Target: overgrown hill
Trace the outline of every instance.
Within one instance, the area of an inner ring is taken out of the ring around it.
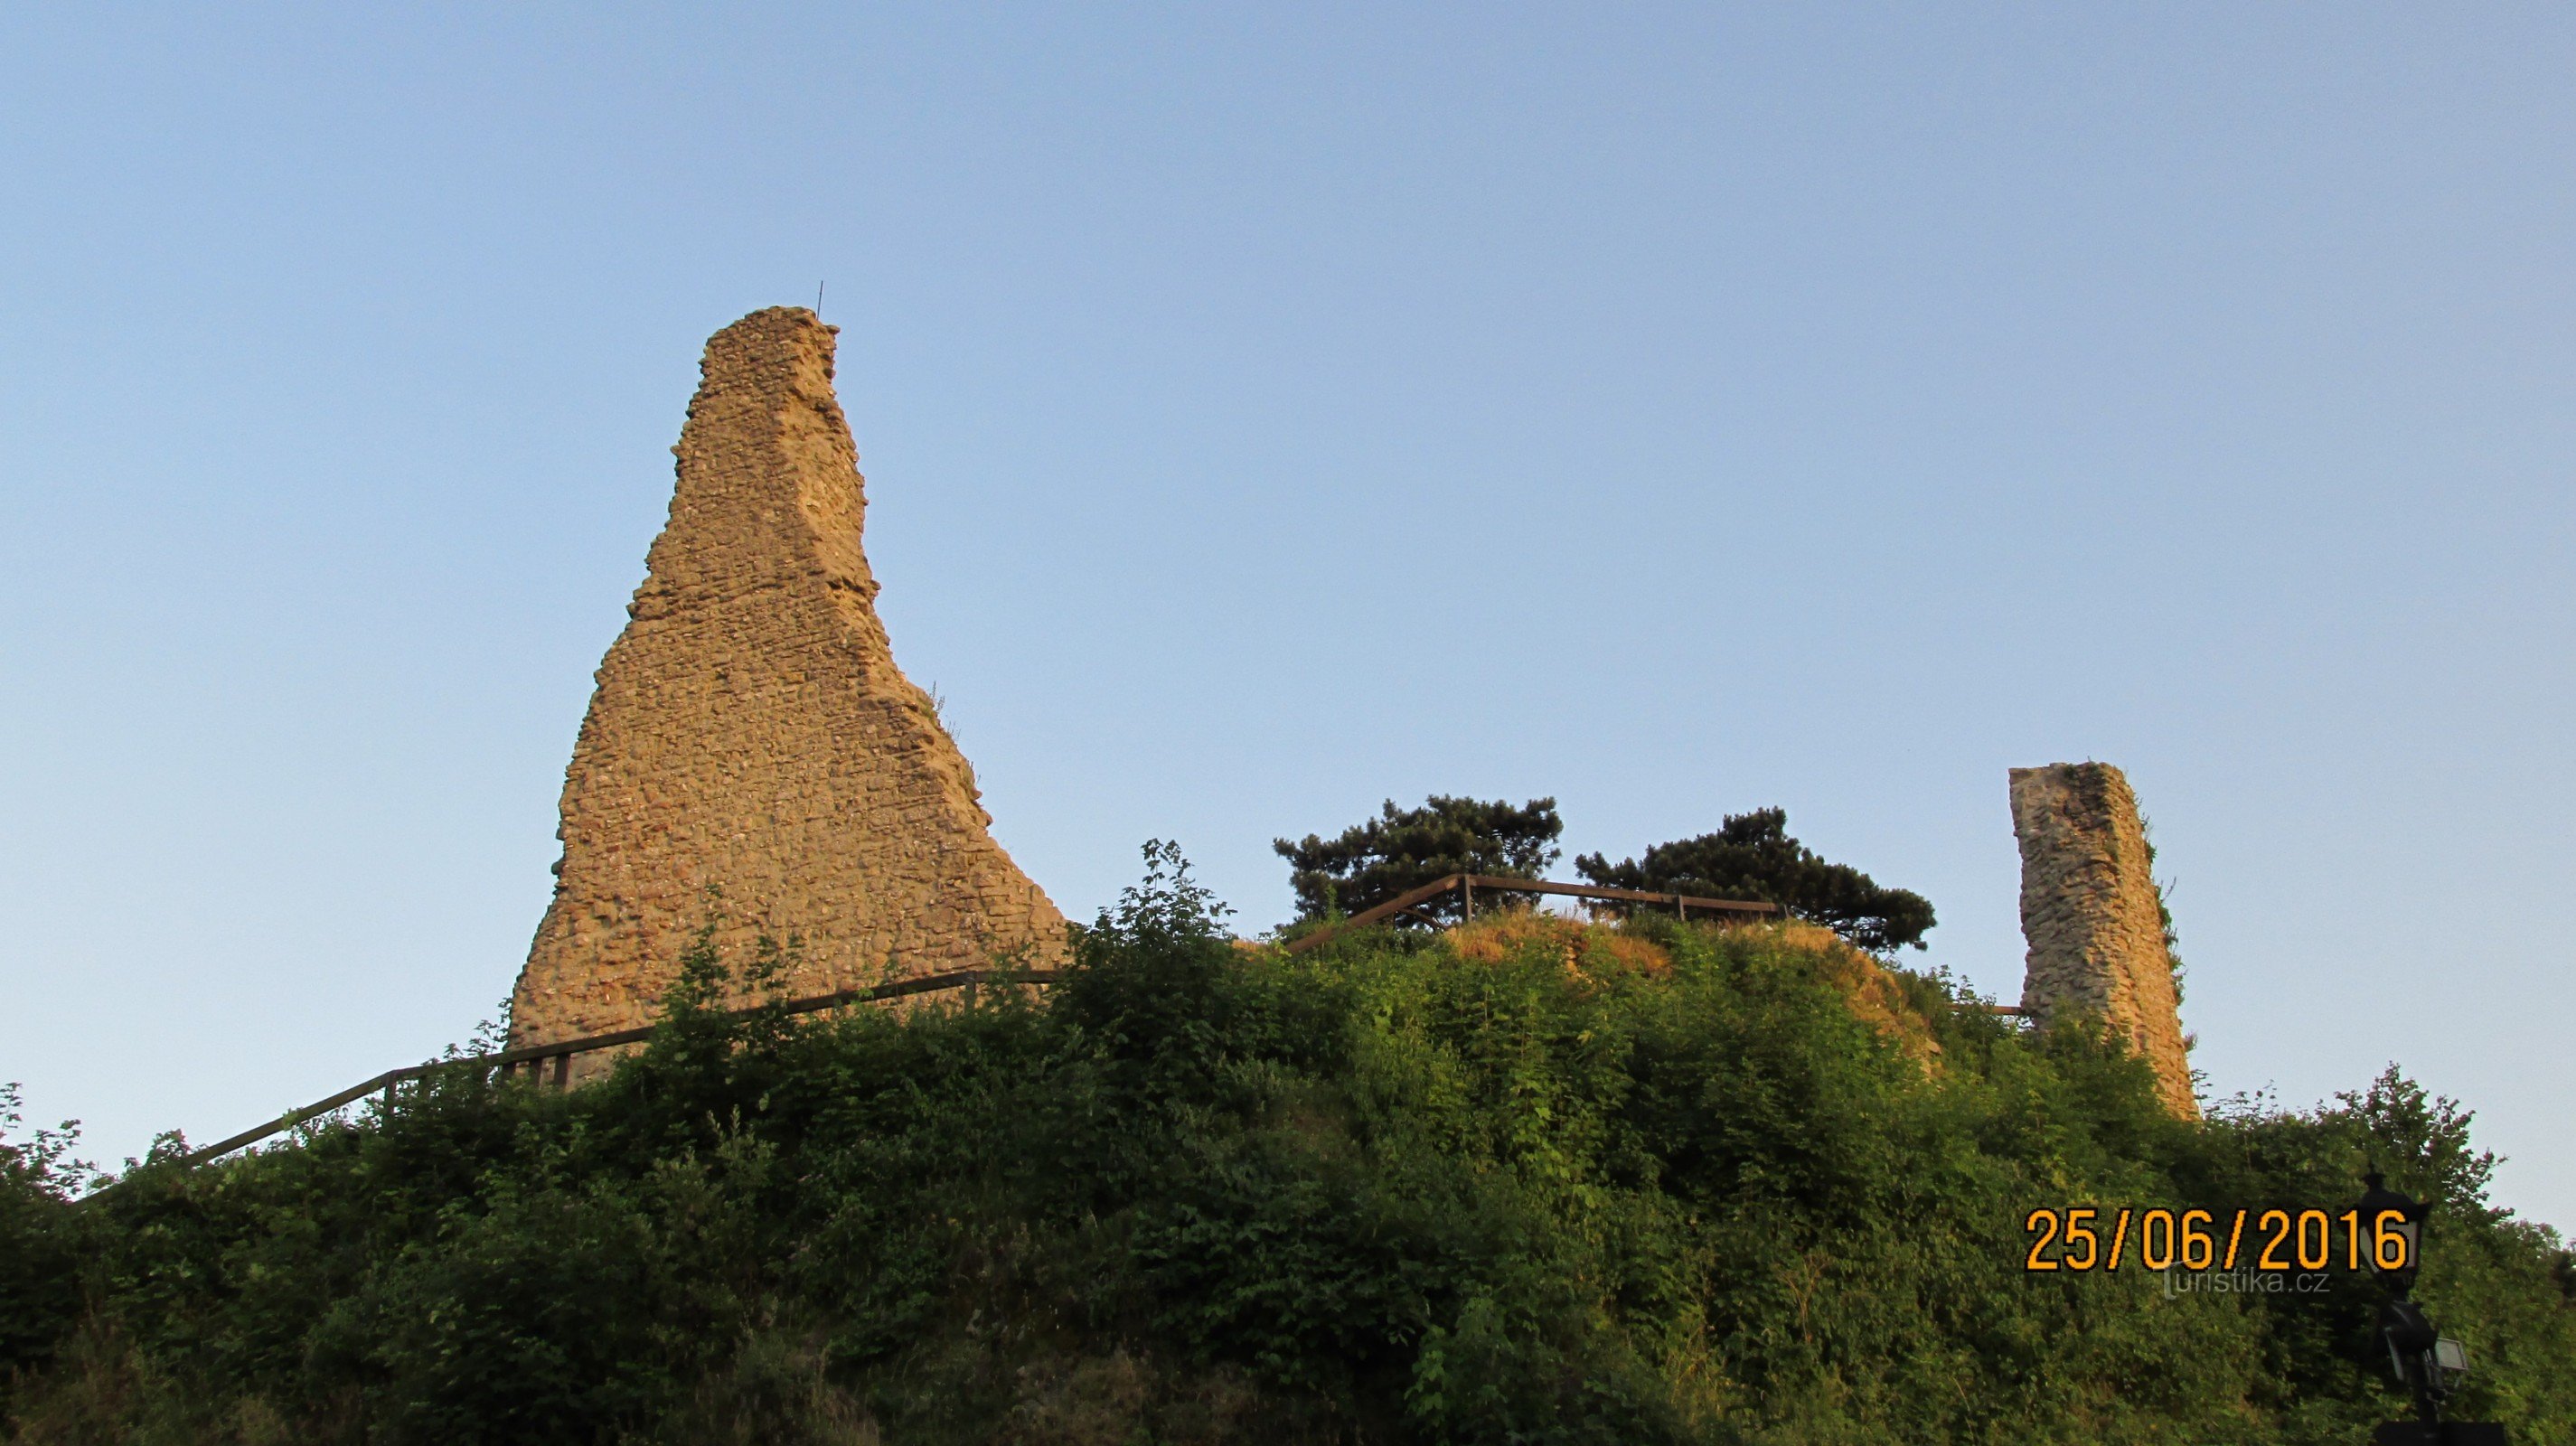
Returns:
[[[50,1156],[18,1148],[0,1196],[1,1406],[22,1442],[2351,1442],[2399,1411],[2370,1331],[2377,1287],[2340,1271],[2313,1294],[2173,1293],[2149,1273],[2026,1275],[2024,1215],[2038,1205],[2345,1206],[2367,1158],[2437,1206],[2419,1299],[2479,1353],[2466,1408],[2510,1422],[2520,1442],[2576,1441],[2576,1276],[2553,1234],[2490,1209],[2463,1115],[2396,1076],[2308,1113],[2239,1104],[2187,1125],[2158,1110],[2144,1067],[2074,1033],[2035,1038],[1809,928],[1716,931],[1643,918],[1614,929],[1510,918],[1439,937],[1364,931],[1301,955],[1231,946],[1203,894],[1160,867],[1081,940],[1077,965],[1054,989],[817,1022],[721,1014],[722,963],[702,954],[656,1041],[606,1081],[567,1095],[454,1070],[362,1117],[194,1174],[149,1163],[99,1201],[69,1204]]]

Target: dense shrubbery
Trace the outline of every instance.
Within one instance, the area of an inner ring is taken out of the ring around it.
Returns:
[[[2368,1155],[2438,1206],[2421,1299],[2480,1352],[2469,1402],[2536,1442],[2576,1440],[2576,1285],[2554,1236],[2489,1210],[2462,1116],[2395,1077],[2310,1114],[2240,1107],[2193,1126],[2160,1115],[2144,1068],[2073,1033],[2036,1040],[1954,1003],[1941,982],[1894,974],[1882,991],[1921,1017],[1909,1035],[1864,1021],[1820,964],[1839,946],[1797,926],[1722,934],[1646,918],[1618,930],[1502,924],[1469,939],[1370,933],[1293,958],[1235,947],[1166,852],[1145,884],[1081,939],[1078,967],[1044,1000],[993,990],[979,1003],[810,1023],[713,1013],[710,961],[654,1043],[605,1082],[565,1095],[457,1071],[361,1119],[194,1175],[149,1163],[103,1200],[73,1206],[47,1163],[18,1153],[0,1171],[7,1409],[19,1440],[504,1442],[1731,1441],[2353,1441],[2396,1408],[2369,1336],[2374,1287],[2339,1275],[2322,1296],[2168,1295],[2145,1275],[2024,1277],[2021,1214],[2035,1203],[2342,1203]]]

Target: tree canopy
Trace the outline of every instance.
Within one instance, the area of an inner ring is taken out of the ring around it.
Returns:
[[[1602,854],[1578,856],[1574,866],[1587,879],[1602,886],[1764,901],[1778,904],[1792,915],[1829,926],[1863,949],[1883,954],[1905,945],[1923,948],[1922,937],[1936,922],[1931,902],[1912,891],[1881,886],[1855,868],[1826,861],[1787,834],[1785,809],[1770,808],[1726,817],[1717,832],[1652,846],[1643,857],[1609,865]]]
[[[1273,849],[1290,863],[1302,919],[1322,918],[1335,908],[1353,914],[1455,872],[1535,879],[1561,855],[1555,843],[1563,828],[1553,798],[1531,799],[1516,808],[1506,802],[1433,795],[1419,808],[1403,809],[1385,800],[1380,816],[1357,824],[1328,840],[1312,833],[1301,841],[1275,839]],[[1436,900],[1422,907],[1426,914],[1445,920],[1459,912],[1457,901]]]

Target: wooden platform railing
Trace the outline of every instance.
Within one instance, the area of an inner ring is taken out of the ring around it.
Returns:
[[[645,1042],[655,1033],[652,1025],[429,1062],[389,1071],[179,1158],[181,1167],[195,1167],[324,1116],[366,1096],[439,1071],[468,1068],[550,1074],[556,1087],[567,1084],[573,1055]],[[1686,919],[1694,909],[1707,916],[1757,919],[1781,915],[1775,904],[1558,883],[1496,876],[1453,874],[1285,944],[1288,953],[1306,952],[1342,932],[1408,913],[1436,925],[1441,921],[1417,912],[1420,905],[1453,891],[1462,893],[1461,915],[1472,920],[1476,888],[1498,895],[1541,894],[1670,908]],[[788,1016],[955,989],[972,1002],[980,984],[1043,985],[1057,981],[1060,970],[970,969],[930,975],[790,1001],[778,1006],[754,1006],[727,1012],[738,1017],[774,1007]],[[2027,1013],[2017,1006],[1985,1005],[1986,1012],[2012,1017]]]
[[[488,1054],[457,1057],[391,1070],[257,1127],[181,1156],[182,1167],[193,1167],[284,1132],[401,1082],[446,1070],[472,1068],[513,1072],[524,1068],[534,1075],[551,1065],[552,1082],[560,1087],[568,1082],[572,1055],[644,1042],[655,1032],[651,1025],[578,1038],[517,1047]],[[739,1018],[772,1007],[793,1015],[952,989],[962,990],[971,1004],[980,984],[1050,984],[1058,978],[1058,970],[971,969],[916,977],[876,986],[789,1001],[779,1006],[754,1006],[726,1012]]]
[[[1685,919],[1696,909],[1705,915],[1757,919],[1782,916],[1781,906],[1765,902],[1721,899],[1482,875],[1453,874],[1405,893],[1341,921],[1288,942],[1284,948],[1291,954],[1307,951],[1346,931],[1407,914],[1439,928],[1442,921],[1418,912],[1418,906],[1450,892],[1462,893],[1461,915],[1472,920],[1476,888],[1497,894],[1541,894],[1673,908]],[[2030,1010],[2016,1005],[1982,1004],[1972,1006],[1987,1014],[2029,1018]]]
[[[1315,947],[1342,932],[1408,914],[1438,927],[1440,921],[1418,911],[1418,906],[1452,892],[1462,894],[1461,916],[1473,919],[1476,891],[1479,887],[1498,895],[1540,894],[1671,908],[1686,919],[1695,908],[1704,916],[1755,919],[1780,916],[1780,906],[1765,902],[1722,899],[1462,873],[1442,877],[1286,944],[1289,953],[1298,953]]]

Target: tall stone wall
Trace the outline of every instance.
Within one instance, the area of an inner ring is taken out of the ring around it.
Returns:
[[[2132,788],[2118,768],[2089,762],[2010,770],[2010,800],[2022,862],[2021,916],[2028,949],[2022,1004],[2043,1028],[2077,1014],[2099,1017],[2152,1066],[2167,1105],[2185,1119],[2198,1116],[2178,1013],[2178,997],[2148,845]]]
[[[785,984],[798,995],[979,963],[1009,953],[1048,963],[1063,950],[1063,917],[991,837],[972,773],[925,694],[898,671],[873,603],[879,589],[860,546],[865,501],[853,441],[832,387],[835,332],[807,310],[778,308],[751,314],[711,338],[678,446],[676,491],[625,628],[602,662],[561,797],[559,880],[512,998],[512,1043],[544,1043],[648,1022],[694,936],[716,911],[719,946],[739,957],[759,934],[802,939],[802,962]]]

